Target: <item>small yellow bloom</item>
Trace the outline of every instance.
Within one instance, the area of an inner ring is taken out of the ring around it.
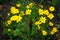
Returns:
[[[40,30],[41,26],[37,25],[39,30]]]
[[[11,20],[7,20],[6,25],[10,25],[11,24]]]
[[[43,8],[43,5],[38,5],[42,8]]]
[[[51,32],[52,35],[56,33],[58,31],[56,27],[55,26]]]
[[[45,23],[46,22],[46,18],[45,17],[41,17],[39,21],[42,23]]]
[[[28,4],[26,7],[27,9],[30,8]]]
[[[49,11],[45,9],[44,12],[45,15],[49,15]]]
[[[49,9],[50,11],[54,11],[55,9],[52,5]]]
[[[47,33],[44,29],[42,32],[43,35],[47,35]]]
[[[53,26],[53,23],[51,22],[48,23],[50,24],[48,25]]]
[[[27,14],[25,15],[30,15],[31,14],[31,10],[27,9],[25,13]]]
[[[17,7],[20,7],[22,5],[20,4],[16,4]]]
[[[22,20],[22,17],[20,16],[15,15],[11,17],[10,20],[13,21],[14,21],[18,22]]]
[[[54,33],[55,32],[51,32],[52,36]]]
[[[55,26],[52,31],[55,32],[57,32],[57,28]]]
[[[31,7],[35,4],[31,2],[29,5]]]
[[[54,16],[51,12],[48,16],[49,19],[50,17],[50,20],[54,18]]]
[[[16,14],[19,13],[19,10],[14,7],[11,7],[11,12],[12,14]]]
[[[8,32],[12,31],[10,30],[12,29],[8,29]]]
[[[40,25],[42,23],[38,21],[34,23],[36,24],[34,25]]]
[[[39,12],[38,10],[39,15],[43,15],[43,9],[39,9]]]
[[[25,15],[23,11],[21,11],[19,15],[22,16],[24,16]]]

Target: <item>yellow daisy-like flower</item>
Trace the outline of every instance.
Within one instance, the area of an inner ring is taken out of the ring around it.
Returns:
[[[41,23],[42,22],[39,21],[35,22],[35,25],[40,25]]]
[[[46,18],[42,16],[39,21],[42,23],[45,23],[46,22]]]
[[[11,12],[12,14],[16,14],[19,13],[19,10],[14,7],[11,7]]]
[[[35,4],[31,2],[29,5],[31,7]]]
[[[43,8],[43,5],[38,5],[42,8]]]
[[[6,25],[10,25],[11,24],[11,20],[7,20]]]
[[[50,17],[50,20],[54,18],[54,16],[51,12],[48,16],[49,19]]]
[[[49,11],[45,9],[44,12],[45,15],[49,15]]]
[[[55,26],[52,31],[55,32],[57,32],[57,28]]]
[[[43,15],[43,9],[39,9],[39,12],[38,10],[39,15]]]
[[[51,32],[52,35],[58,31],[56,27],[55,26]]]
[[[28,4],[26,7],[27,9],[31,7],[29,6]]]
[[[54,11],[55,9],[52,5],[49,9],[50,11]]]
[[[20,16],[18,16],[16,21],[17,23],[22,20],[22,17]]]
[[[25,15],[30,15],[31,14],[31,10],[27,9],[25,13],[27,14]]]
[[[21,11],[19,15],[22,16],[24,16],[25,15],[23,11]]]
[[[40,30],[41,26],[37,25],[39,30]]]
[[[53,23],[51,22],[48,23],[50,24],[48,25],[53,26]]]
[[[14,21],[18,22],[22,20],[22,17],[20,16],[15,15],[11,17],[10,20],[13,21]]]
[[[10,30],[12,29],[8,29],[8,32],[12,31]]]
[[[45,35],[47,35],[47,32],[44,30],[42,30],[42,34]]]
[[[22,5],[20,4],[16,4],[17,7],[20,7]]]

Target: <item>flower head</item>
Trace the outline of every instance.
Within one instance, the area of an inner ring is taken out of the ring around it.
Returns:
[[[48,23],[50,24],[48,25],[53,26],[53,23],[51,22]]]
[[[49,19],[50,17],[50,20],[54,18],[54,16],[51,12],[48,16]]]
[[[39,12],[38,10],[39,15],[43,15],[43,9],[39,9]]]
[[[42,34],[45,35],[47,35],[47,32],[44,30],[42,30]]]
[[[46,18],[42,16],[39,21],[42,23],[45,23],[46,22]]]
[[[55,9],[52,5],[49,9],[50,11],[54,11]]]
[[[49,15],[49,11],[45,9],[44,12],[45,15]]]
[[[19,13],[19,10],[14,7],[11,7],[11,12],[12,14],[16,14]]]
[[[25,15],[30,15],[31,14],[31,10],[27,9],[25,13],[27,14]]]
[[[17,7],[20,7],[22,5],[20,4],[16,4]]]

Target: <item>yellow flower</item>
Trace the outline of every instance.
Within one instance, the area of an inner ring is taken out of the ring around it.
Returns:
[[[49,19],[50,17],[50,20],[54,18],[54,16],[51,12],[48,16]]]
[[[42,23],[45,23],[46,22],[46,18],[42,16],[39,21]]]
[[[16,4],[17,7],[20,7],[22,5],[20,4]]]
[[[22,17],[20,16],[15,15],[11,17],[10,20],[13,21],[14,21],[18,22],[22,20]]]
[[[40,25],[41,23],[42,22],[39,21],[35,22],[35,25]]]
[[[35,4],[31,2],[29,5],[31,7]]]
[[[31,10],[27,9],[25,13],[27,14],[25,15],[30,15],[31,14]]]
[[[39,30],[40,30],[41,26],[37,25]]]
[[[56,33],[58,31],[56,27],[55,26],[51,32],[52,35]]]
[[[55,9],[52,5],[49,9],[50,11],[54,11]]]
[[[28,4],[26,7],[27,9],[30,8]]]
[[[42,8],[43,8],[43,5],[38,5]]]
[[[53,26],[53,23],[51,22],[48,23],[50,24],[48,25]]]
[[[10,30],[12,29],[8,29],[8,32],[12,31]]]
[[[57,32],[57,28],[55,26],[52,31],[55,32]]]
[[[17,23],[22,20],[22,17],[20,16],[18,16],[16,21]]]
[[[47,35],[47,32],[44,30],[42,30],[42,34],[45,35]]]
[[[49,11],[45,9],[44,12],[45,15],[49,15]]]
[[[54,33],[55,32],[51,32],[52,36]]]
[[[12,14],[16,14],[19,13],[19,10],[14,7],[11,7],[11,12]]]
[[[39,9],[39,12],[38,10],[39,15],[43,15],[43,9]]]
[[[10,25],[11,24],[11,20],[7,20],[6,25]]]
[[[23,11],[21,11],[19,15],[22,16],[24,16],[25,15]]]

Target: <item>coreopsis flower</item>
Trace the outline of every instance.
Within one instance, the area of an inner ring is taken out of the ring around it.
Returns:
[[[31,7],[29,6],[28,4],[26,7],[27,9]]]
[[[23,16],[25,15],[24,12],[25,11],[20,11],[20,14],[18,15]]]
[[[11,20],[7,20],[6,25],[7,26],[11,24]]]
[[[46,23],[46,18],[42,16],[39,21],[42,23]]]
[[[22,20],[22,17],[20,16],[18,16],[16,21],[17,23]]]
[[[40,30],[41,26],[37,25],[39,30]]]
[[[29,5],[31,7],[35,4],[31,2]]]
[[[13,7],[11,7],[11,12],[12,14],[16,14],[20,12],[19,11],[17,8]]]
[[[51,32],[52,35],[56,33],[58,31],[56,27],[54,27]]]
[[[50,6],[49,9],[50,11],[54,11],[56,9],[52,6]]]
[[[49,15],[49,11],[45,9],[44,12],[45,15]]]
[[[22,5],[20,4],[16,4],[17,7],[20,7]]]
[[[47,32],[44,30],[42,30],[42,34],[45,35],[47,35]]]
[[[43,9],[39,9],[39,12],[38,10],[39,15],[43,15],[43,11],[44,13]]]
[[[53,26],[53,23],[51,22],[48,23],[50,24],[48,25]]]
[[[49,19],[50,17],[50,20],[54,18],[54,16],[51,12],[48,16]]]
[[[18,22],[22,20],[22,17],[20,16],[15,15],[11,17],[10,20],[13,21],[14,21]]]
[[[32,11],[29,9],[27,9],[25,13],[27,14],[25,15],[30,15]]]
[[[36,21],[35,24],[36,25],[40,25],[42,23],[40,21]]]
[[[8,32],[12,31],[10,30],[12,29],[8,29]]]

